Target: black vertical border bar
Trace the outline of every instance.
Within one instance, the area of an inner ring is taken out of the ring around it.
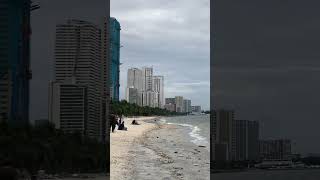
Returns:
[[[111,103],[110,96],[110,90],[109,92],[110,86],[110,77],[111,73],[110,68],[111,57],[110,46],[110,37],[110,22],[109,24],[110,18],[110,1],[112,0],[106,0],[107,5],[106,10],[106,20],[107,20],[106,24],[106,28],[107,38],[106,36],[107,41],[106,46],[107,50],[106,53],[106,57],[108,57],[108,61],[106,65],[106,72],[108,76],[107,76],[106,95],[107,100],[106,101],[106,112],[105,116],[106,120],[106,144],[106,158],[108,179],[110,179],[110,173],[111,165],[110,152],[111,154],[110,147],[110,121],[109,116],[111,108],[110,101]]]

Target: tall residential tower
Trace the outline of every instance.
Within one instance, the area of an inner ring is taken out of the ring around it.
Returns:
[[[78,20],[68,20],[66,23],[57,25],[56,30],[55,55],[55,63],[54,67],[55,77],[55,82],[52,83],[51,87],[49,110],[49,119],[59,128],[58,124],[60,124],[60,128],[67,131],[70,129],[80,131],[91,137],[99,139],[103,137],[106,129],[103,114],[103,93],[104,81],[103,74],[105,74],[103,67],[103,62],[101,44],[101,29],[96,25],[89,22]],[[81,113],[83,118],[78,118]],[[86,102],[83,106],[79,106],[84,102]],[[62,99],[59,102],[56,98]],[[54,113],[59,112],[58,116]],[[56,95],[60,93],[60,97]]]

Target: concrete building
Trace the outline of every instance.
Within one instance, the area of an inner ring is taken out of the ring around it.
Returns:
[[[108,63],[105,65],[104,63],[107,57],[107,49],[101,48],[103,46],[107,47],[107,45],[103,45],[101,32],[106,32],[101,30],[98,26],[89,22],[78,20],[69,20],[64,24],[57,25],[56,30],[55,53],[55,62],[54,66],[55,78],[55,83],[60,84],[79,86],[86,87],[87,105],[87,115],[84,127],[85,127],[85,134],[91,137],[99,139],[104,138],[106,134],[106,112],[107,110],[105,102],[107,102],[104,98],[108,99],[105,94],[105,89],[107,88],[105,80],[108,75],[107,70]],[[50,121],[55,123],[57,128],[60,128],[67,131],[74,128],[72,123],[66,123],[66,126],[61,126],[62,121],[71,122],[79,116],[70,116],[66,119],[55,119],[51,117]],[[59,106],[50,106],[53,108],[48,111],[57,112],[55,108],[59,108]],[[52,97],[49,103],[53,105],[56,97]],[[52,88],[53,92],[62,88]],[[74,104],[78,103],[79,99],[75,99]],[[71,102],[68,107],[72,109]],[[74,89],[74,91],[81,91],[78,89]],[[50,94],[57,94],[56,91]],[[62,116],[61,111],[58,117]]]
[[[235,141],[235,149],[233,149],[232,155],[233,155],[232,159],[235,161],[247,161],[245,160],[255,161],[259,160],[259,124],[257,121],[239,120],[235,120],[233,124],[233,137]]]
[[[149,91],[153,91],[153,68],[151,67],[143,67],[142,70],[142,90],[145,92]]]
[[[292,154],[291,151],[291,140],[285,139],[277,139],[273,140],[261,140],[259,146],[260,159],[263,160],[290,160]]]
[[[142,94],[142,100],[143,106],[156,107],[158,99],[157,98],[157,93],[153,91],[144,91]]]
[[[234,114],[234,110],[228,110],[220,109],[222,110],[217,110],[213,111],[212,115],[213,119],[213,123],[212,136],[212,140],[213,140],[211,145],[214,146],[214,151],[211,153],[212,157],[213,155],[212,160],[217,161],[231,161],[232,159],[232,152],[234,152],[234,148],[235,142],[233,134]]]
[[[88,99],[87,92],[87,86],[83,85],[79,85],[71,83],[66,83],[52,82],[50,86],[49,93],[49,121],[55,125],[55,128],[60,129],[66,132],[79,132],[84,135],[89,132],[87,130],[88,112],[88,108],[87,103]]]
[[[29,80],[31,79],[30,60],[30,39],[31,35],[30,18],[31,0],[6,0],[4,1],[0,1],[0,35],[1,33],[0,42],[0,115],[0,121],[6,121],[10,120],[9,123],[20,125],[29,123]]]
[[[164,105],[164,109],[165,109],[171,112],[175,112],[176,111],[176,107],[175,104],[173,104],[169,103],[171,104],[166,104]]]
[[[137,68],[130,68],[128,71],[127,78],[126,99],[128,102],[132,103],[136,103],[139,105],[143,106],[156,107],[160,107],[160,108],[164,106],[164,77],[162,76],[153,76],[153,68],[151,67],[143,67],[142,70],[141,70]],[[131,98],[130,92],[133,93],[133,94]],[[134,88],[137,90],[132,90],[132,88]],[[138,100],[134,99],[138,97]],[[130,102],[131,101],[129,100],[133,101],[135,102]],[[138,93],[138,95],[135,94]]]
[[[201,113],[202,109],[201,110],[201,106],[192,106],[192,112],[199,113]]]
[[[189,100],[185,99],[184,102],[184,109],[183,107],[184,111],[184,112],[189,113],[193,112],[192,111],[191,100]]]
[[[111,99],[115,101],[119,101],[119,95],[120,81],[119,83],[120,77],[120,32],[121,28],[120,24],[115,18],[111,17],[110,20],[110,40],[111,60],[111,78],[110,91]]]
[[[126,98],[127,102],[132,103],[134,103],[140,106],[144,105],[143,104],[142,99],[142,70],[141,70],[137,68],[132,68],[128,69],[127,79]]]
[[[175,98],[176,112],[181,112],[179,113],[184,112],[184,104],[183,97],[181,96],[176,96]]]
[[[139,90],[136,88],[127,88],[126,92],[127,102],[134,104],[136,104],[140,106],[142,105],[141,99],[141,95]]]
[[[165,98],[165,104],[175,104],[175,98]]]
[[[142,91],[142,85],[143,87],[142,80],[142,70],[141,70],[137,68],[130,68],[129,70],[128,68],[127,83],[127,87],[130,87],[135,88]]]
[[[155,107],[163,108],[164,104],[165,104],[164,95],[164,77],[162,76],[153,76],[153,90],[155,93],[157,97],[156,98]]]

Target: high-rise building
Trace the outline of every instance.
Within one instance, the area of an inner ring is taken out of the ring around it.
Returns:
[[[88,101],[87,92],[87,86],[74,84],[70,82],[62,82],[64,83],[56,82],[51,82],[49,90],[49,117],[50,121],[54,124],[57,129],[60,129],[66,132],[79,132],[82,134],[86,134],[87,132],[88,110],[87,101]]]
[[[189,113],[193,112],[192,111],[191,100],[185,99],[184,102],[184,112]]]
[[[77,20],[69,20],[64,24],[57,25],[56,30],[55,53],[55,63],[54,67],[55,75],[55,83],[65,83],[69,86],[71,84],[81,86],[86,86],[87,106],[87,112],[82,112],[87,115],[87,119],[85,123],[85,134],[91,137],[100,139],[104,137],[106,129],[103,115],[106,110],[103,105],[104,91],[106,82],[105,81],[104,75],[107,75],[102,62],[106,60],[101,56],[105,50],[101,50],[102,42],[101,29],[96,25],[89,22]],[[67,119],[61,119],[62,109],[60,109],[60,120],[49,119],[56,123],[56,127],[59,128],[56,121],[60,121],[60,125],[64,121],[72,122],[78,117],[70,115]],[[68,102],[67,104],[68,108],[73,109],[72,103],[77,104],[80,99],[76,97],[73,102]],[[59,107],[59,106],[52,105],[53,109],[48,111],[54,112],[59,111],[53,108]],[[65,126],[59,126],[63,130],[67,130]],[[53,98],[50,104],[51,104],[57,101]],[[81,91],[78,89],[74,88],[74,91]],[[56,95],[56,92],[51,93]]]
[[[153,68],[151,67],[143,67],[142,70],[142,90],[146,92],[148,91],[152,91],[153,89]]]
[[[153,91],[144,91],[142,94],[142,100],[143,106],[156,107],[157,107],[156,104],[157,100],[158,102],[157,97],[157,93]]]
[[[4,1],[0,1],[0,35],[1,33],[0,42],[0,98],[0,121],[6,121],[10,120],[9,123],[19,124],[27,124],[29,121],[29,80],[31,79],[30,62],[30,38],[31,34],[30,21],[30,8],[31,0],[6,0]]]
[[[175,98],[176,112],[184,112],[184,104],[183,97],[181,96],[176,96]]]
[[[211,160],[220,161],[231,161],[232,159],[232,152],[234,152],[234,144],[235,146],[233,133],[234,115],[234,111],[232,110],[219,109],[221,110],[216,110],[212,113],[213,119],[212,139],[213,141],[211,142],[214,150],[211,154],[213,156]]]
[[[136,89],[142,90],[142,85],[143,87],[142,80],[142,70],[141,70],[137,68],[132,68],[128,69],[127,83],[127,87],[137,88]]]
[[[155,108],[156,107],[163,108],[164,104],[164,77],[162,76],[153,76],[153,91],[155,92],[156,96]]]
[[[255,161],[259,159],[259,124],[257,121],[239,120],[235,120],[233,124],[233,136],[235,143],[235,147],[233,150],[232,155],[233,155],[232,159],[236,161],[245,161],[249,160],[251,161]]]
[[[142,106],[143,102],[142,101],[142,72],[140,69],[136,68],[130,68],[129,70],[128,68],[127,83],[126,94],[126,98],[127,102],[132,103],[134,103],[140,106]]]
[[[127,95],[126,93],[127,102],[131,103],[132,104],[136,104],[140,106],[141,106],[142,102],[141,104],[141,94],[140,94],[138,89],[136,88],[132,88],[128,87],[126,91]]]
[[[111,80],[110,91],[111,99],[115,101],[119,101],[119,95],[120,81],[119,83],[120,77],[120,32],[121,28],[120,24],[115,18],[111,17],[110,20],[110,37],[111,63]]]
[[[260,159],[263,160],[290,160],[292,154],[291,151],[291,140],[287,139],[276,139],[272,140],[261,140],[259,146]]]

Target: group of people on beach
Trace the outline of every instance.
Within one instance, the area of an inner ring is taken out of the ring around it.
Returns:
[[[124,122],[124,120],[122,120],[122,115],[117,115],[111,114],[110,117],[110,127],[113,133],[116,127],[117,126],[118,126],[118,130],[122,130],[127,131],[127,127],[125,127]],[[135,120],[133,120],[131,124],[134,125],[141,125]]]

